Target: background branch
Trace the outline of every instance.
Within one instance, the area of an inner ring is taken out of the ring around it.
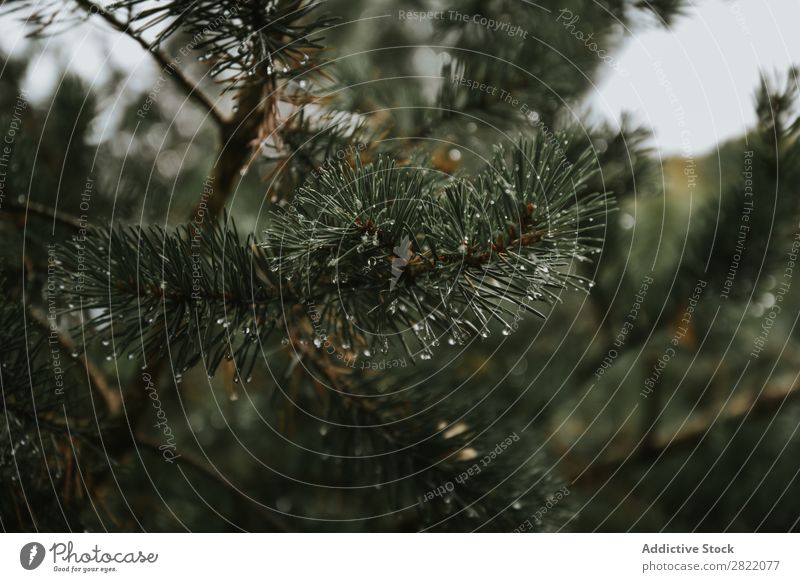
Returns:
[[[731,421],[743,421],[746,416],[756,413],[766,415],[779,411],[784,405],[800,396],[800,385],[792,385],[792,387],[765,392],[760,395],[749,393],[733,398],[726,408],[714,419],[687,423],[686,427],[671,435],[651,436],[647,446],[639,446],[623,454],[619,454],[612,457],[587,466],[574,461],[570,462],[573,468],[569,471],[571,482],[585,486],[594,486],[607,480],[623,467],[631,464],[653,462],[665,455],[681,452],[698,446],[715,427]]]

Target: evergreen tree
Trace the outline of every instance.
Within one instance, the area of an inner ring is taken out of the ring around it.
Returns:
[[[0,128],[11,136],[2,188],[3,277],[0,463],[0,517],[4,530],[225,531],[551,531],[567,529],[797,529],[795,473],[787,458],[799,446],[792,425],[794,323],[787,316],[796,300],[779,289],[798,226],[796,71],[781,80],[765,80],[756,97],[759,125],[747,139],[724,145],[725,157],[671,162],[683,180],[666,181],[648,146],[648,133],[628,120],[619,127],[590,123],[580,101],[606,68],[629,27],[667,26],[685,10],[681,0],[569,0],[547,9],[516,1],[378,3],[293,0],[124,0],[108,3],[5,1],[3,16],[22,19],[33,37],[28,54],[9,55],[4,64]],[[46,39],[87,20],[135,41],[157,65],[153,87],[133,96],[126,87],[128,71],[117,71],[98,88],[67,74],[46,103],[30,103],[23,90],[28,61]],[[685,255],[654,256],[648,226],[668,203],[676,230],[662,233],[664,245],[687,241]],[[706,204],[680,229],[681,189],[697,175]],[[744,253],[738,239],[747,195],[743,178],[759,185]],[[742,325],[759,333],[779,302],[785,313],[755,347]],[[623,228],[635,203],[645,207],[639,231]],[[660,366],[666,346],[673,346],[670,366]],[[637,254],[634,270],[623,265],[625,254]]]

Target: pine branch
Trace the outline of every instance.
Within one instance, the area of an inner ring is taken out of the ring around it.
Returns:
[[[686,256],[681,265],[690,273],[684,280],[688,282],[702,277],[723,287],[725,297],[739,299],[751,296],[754,289],[764,284],[764,273],[773,272],[785,261],[786,240],[794,236],[800,216],[797,187],[800,182],[800,166],[794,162],[800,158],[800,116],[798,112],[798,69],[790,68],[784,79],[770,79],[763,76],[755,97],[757,125],[744,141],[726,146],[736,158],[724,156],[732,161],[720,168],[721,182],[714,186],[720,193],[719,199],[713,199],[702,208],[691,232]],[[737,266],[735,279],[731,279],[729,273],[735,259],[742,266]]]
[[[73,230],[78,230],[84,227],[79,218],[64,212],[56,212],[48,206],[27,200],[23,203],[15,202],[13,192],[3,204],[3,209],[17,215],[21,215],[26,219],[30,214],[49,221],[53,224],[57,223]]]
[[[111,5],[112,10],[126,9],[132,12],[132,22],[141,24],[143,30],[161,27],[156,34],[156,45],[179,32],[198,38],[195,49],[203,53],[203,60],[212,63],[210,76],[223,79],[233,89],[249,84],[260,84],[317,65],[311,57],[322,48],[316,34],[334,21],[330,17],[314,15],[321,3],[302,0],[169,0],[153,6],[148,0],[119,0]]]
[[[152,55],[162,72],[167,72],[187,97],[193,101],[220,126],[224,123],[224,117],[217,109],[214,104],[186,74],[176,66],[172,59],[142,38],[139,33],[131,28],[131,22],[123,22],[113,15],[114,6],[105,7],[91,0],[70,0],[66,3],[60,0],[9,0],[0,9],[0,15],[26,12],[25,24],[33,27],[28,36],[38,37],[52,30],[59,23],[66,25],[70,24],[72,12],[83,11],[89,17],[96,14],[115,30],[126,35]]]
[[[673,24],[676,18],[683,16],[688,12],[689,6],[686,0],[633,0],[631,3],[637,10],[649,12],[657,19],[658,23],[665,27]]]
[[[586,260],[598,242],[591,232],[601,227],[609,202],[603,194],[580,194],[581,186],[591,173],[588,151],[573,164],[555,154],[554,148],[543,141],[519,147],[508,162],[499,149],[492,165],[472,183],[463,179],[433,180],[430,172],[413,168],[397,168],[387,160],[353,170],[345,165],[321,170],[319,185],[302,188],[290,210],[273,213],[269,240],[259,244],[250,236],[242,246],[235,230],[200,230],[194,223],[170,233],[157,228],[94,232],[82,249],[74,248],[65,261],[64,275],[86,307],[104,310],[91,323],[107,330],[102,334],[118,355],[125,352],[164,353],[168,343],[173,346],[171,356],[181,369],[201,360],[212,373],[224,357],[242,361],[248,377],[258,339],[267,340],[273,328],[304,329],[308,340],[320,341],[324,329],[345,349],[388,349],[388,336],[412,335],[419,341],[423,360],[444,333],[458,341],[489,333],[496,322],[508,334],[522,312],[538,313],[532,303],[559,301],[555,290],[592,284],[569,270],[573,260]],[[77,271],[79,261],[84,265],[108,265],[108,270]]]
[[[318,71],[322,63],[317,57],[322,50],[317,33],[331,25],[336,19],[316,14],[321,3],[302,0],[253,0],[247,1],[173,0],[156,5],[140,0],[121,0],[105,7],[91,0],[76,0],[66,7],[56,2],[35,3],[28,0],[17,0],[9,3],[4,12],[9,13],[28,11],[27,21],[36,25],[32,35],[42,34],[78,8],[90,15],[97,15],[115,30],[128,36],[151,54],[163,72],[173,80],[188,98],[195,101],[214,121],[221,131],[221,145],[213,170],[211,184],[192,212],[191,219],[219,217],[240,176],[245,173],[261,147],[269,141],[278,146],[281,141],[278,129],[278,103],[286,97],[282,81],[303,73]],[[188,47],[203,54],[199,60],[212,62],[210,75],[226,85],[224,91],[236,90],[234,114],[228,119],[219,111],[215,104],[158,45],[179,33],[192,37]],[[141,32],[156,29],[156,40],[152,43],[143,39]],[[117,18],[114,13],[123,9],[130,15],[127,22]],[[299,95],[288,95],[289,102],[297,102]],[[138,30],[131,28],[138,23]]]
[[[473,392],[450,384],[443,378],[432,384],[421,370],[408,376],[394,373],[390,380],[367,374],[353,374],[333,366],[324,351],[294,336],[292,348],[322,387],[315,392],[321,402],[292,401],[291,405],[302,410],[313,407],[325,421],[322,443],[314,445],[341,461],[326,475],[344,488],[362,486],[365,482],[387,491],[373,502],[378,513],[396,512],[398,507],[408,507],[399,523],[390,523],[390,527],[408,531],[463,531],[467,530],[509,531],[519,526],[550,498],[562,484],[541,469],[541,460],[530,453],[537,447],[532,434],[503,433],[503,427],[492,414],[474,414],[475,396]],[[536,530],[550,530],[568,508],[564,505],[535,525]],[[408,386],[426,382],[425,390],[396,390],[400,386]],[[303,381],[308,377],[299,366]]]
[[[202,54],[201,60],[212,63],[209,75],[226,85],[225,90],[236,90],[236,106],[231,119],[216,118],[221,129],[221,146],[214,164],[209,195],[205,193],[192,212],[192,219],[217,217],[221,214],[239,179],[246,171],[261,146],[269,140],[277,144],[281,142],[278,127],[278,102],[283,99],[285,89],[279,81],[320,67],[320,62],[315,56],[322,48],[316,34],[335,21],[324,15],[315,15],[321,3],[302,0],[252,0],[246,1],[172,0],[156,5],[140,0],[121,0],[110,5],[110,10],[127,10],[132,14],[130,23],[140,23],[140,30],[156,29],[156,39],[152,48],[158,55],[157,45],[180,32],[192,37],[192,48]]]
[[[22,304],[8,302],[0,306],[0,340],[4,348],[0,360],[0,482],[0,512],[7,516],[8,506],[25,499],[23,506],[28,508],[28,515],[18,514],[16,518],[19,528],[29,520],[36,525],[46,518],[49,527],[63,527],[62,516],[67,495],[60,501],[53,496],[55,486],[69,488],[72,484],[69,471],[73,446],[92,438],[98,421],[85,405],[87,400],[79,389],[81,385],[73,381],[77,372],[72,357],[55,355],[62,349],[54,344],[50,330],[30,321]],[[83,470],[91,470],[88,464]]]
[[[704,421],[699,421],[671,435],[665,434],[653,438],[651,446],[637,446],[626,452],[590,465],[580,465],[571,471],[570,482],[586,485],[591,485],[603,482],[617,474],[622,468],[639,463],[655,462],[668,455],[696,449],[714,428],[728,422],[742,422],[753,415],[768,415],[778,412],[787,404],[800,397],[800,385],[793,385],[787,388],[758,393],[744,394],[736,397],[714,418]],[[579,465],[573,461],[571,465]]]
[[[211,375],[223,359],[235,359],[244,369],[242,377],[249,375],[259,343],[268,337],[281,318],[280,298],[271,293],[275,287],[251,238],[241,244],[235,227],[225,231],[219,224],[206,229],[193,223],[170,232],[154,227],[147,228],[131,227],[91,231],[84,242],[75,245],[65,254],[61,274],[67,293],[80,300],[85,310],[102,310],[86,323],[101,330],[98,339],[113,352],[112,357],[124,354],[144,356],[168,353],[171,360],[180,371],[202,360]]]
[[[201,223],[205,220],[213,220],[222,214],[226,203],[232,194],[237,182],[244,174],[259,148],[262,141],[268,137],[277,138],[277,118],[278,95],[273,79],[266,79],[263,85],[247,85],[240,88],[237,93],[237,107],[231,119],[224,123],[218,153],[213,166],[209,192],[205,192],[192,212],[192,221]]]

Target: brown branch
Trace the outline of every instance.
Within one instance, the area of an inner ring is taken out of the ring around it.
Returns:
[[[467,248],[465,253],[451,254],[442,254],[434,257],[429,254],[415,254],[409,261],[404,271],[406,277],[412,279],[436,268],[436,264],[457,264],[475,268],[483,266],[497,256],[507,257],[509,250],[535,245],[545,238],[547,232],[536,228],[535,212],[537,207],[532,203],[528,203],[522,212],[519,223],[516,227],[509,226],[505,236],[499,235],[495,242],[490,242],[489,249],[475,254],[472,248]],[[375,235],[382,241],[382,247],[389,256],[389,260],[393,260],[394,246],[395,242],[387,238],[385,231],[379,228],[369,219],[366,223],[356,218],[355,224],[359,231],[369,235]]]
[[[312,343],[301,341],[301,336],[299,332],[293,331],[289,333],[290,339],[288,347],[293,353],[314,368],[323,378],[330,389],[343,399],[346,406],[354,406],[375,417],[381,423],[385,421],[378,408],[371,399],[363,397],[349,388],[345,378],[350,376],[350,370],[335,365],[327,356],[325,351],[317,348]],[[388,440],[396,443],[396,436],[384,426],[380,426],[381,430]],[[322,384],[319,379],[313,378],[317,383]]]
[[[598,484],[610,479],[617,470],[630,463],[641,463],[652,462],[666,455],[694,448],[700,444],[713,428],[726,422],[741,421],[750,414],[768,414],[778,411],[788,402],[800,397],[800,385],[794,385],[786,389],[774,390],[757,395],[750,393],[735,397],[715,419],[694,422],[670,436],[653,437],[648,447],[637,447],[627,452],[587,466],[573,461],[571,465],[570,477],[574,483],[583,485]]]
[[[453,264],[463,264],[468,267],[478,268],[484,265],[497,256],[508,256],[508,249],[524,247],[535,245],[545,237],[545,231],[535,230],[503,243],[499,240],[491,245],[491,250],[481,252],[477,254],[446,254],[438,256],[435,261],[429,260],[411,261],[406,270],[411,278],[435,268],[436,263]]]
[[[231,194],[242,169],[246,167],[254,147],[259,144],[263,135],[271,133],[275,128],[276,99],[274,82],[269,82],[263,85],[244,85],[237,94],[237,107],[231,119],[225,117],[214,104],[169,57],[146,41],[128,25],[91,0],[75,0],[90,14],[95,14],[107,22],[112,28],[129,36],[152,55],[162,71],[166,71],[187,96],[200,105],[215,122],[221,132],[220,150],[213,171],[210,197],[205,194],[190,215],[193,221],[200,223],[207,217],[211,219],[219,216]]]
[[[14,214],[23,215],[26,217],[30,214],[40,217],[73,229],[78,230],[85,227],[77,217],[63,212],[56,212],[49,207],[32,201],[27,201],[23,204],[10,200],[6,200],[3,204],[2,209]]]
[[[167,71],[169,75],[189,98],[195,101],[214,120],[218,127],[226,125],[226,119],[214,104],[184,72],[175,66],[174,61],[161,51],[154,47],[131,29],[130,25],[119,20],[103,7],[90,0],[75,0],[88,14],[99,16],[114,29],[125,34],[135,41],[155,59],[162,71]]]

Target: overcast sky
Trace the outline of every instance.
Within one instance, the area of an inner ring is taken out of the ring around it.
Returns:
[[[592,110],[602,116],[618,118],[621,110],[634,111],[637,119],[654,128],[657,144],[664,155],[681,153],[683,142],[688,139],[693,154],[702,154],[719,142],[741,134],[754,123],[753,93],[758,84],[759,70],[784,73],[792,63],[800,65],[800,0],[699,0],[687,16],[677,21],[671,30],[649,29],[634,36],[618,56],[624,74],[616,72],[602,79],[590,101]],[[684,115],[684,128],[679,127],[678,119]]]

